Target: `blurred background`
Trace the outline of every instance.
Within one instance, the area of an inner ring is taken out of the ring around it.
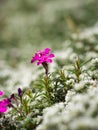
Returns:
[[[39,67],[39,72],[35,65],[31,65],[30,62],[32,55],[38,50],[42,49],[49,46],[52,50],[52,52],[55,52],[57,58],[51,68],[55,68],[59,65],[60,67],[68,62],[72,62],[74,56],[79,55],[82,59],[85,57],[89,58],[97,56],[98,52],[98,42],[97,44],[98,36],[98,0],[14,0],[0,0],[0,89],[4,89],[8,92],[11,88],[14,91],[17,87],[22,86],[26,87],[29,86],[31,81],[35,79],[37,74],[41,73],[41,67]],[[59,59],[63,59],[63,63],[59,62]]]

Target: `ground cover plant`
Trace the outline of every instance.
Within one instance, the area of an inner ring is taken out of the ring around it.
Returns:
[[[14,1],[0,0],[0,129],[3,130],[98,130],[98,21],[98,14],[97,16],[98,8],[98,4],[97,0],[40,0],[40,2],[37,0],[21,0]]]
[[[71,67],[71,68],[66,69],[64,68],[52,73],[49,73],[48,67],[48,63],[52,63],[51,59],[55,57],[54,53],[50,53],[51,48],[46,48],[43,50],[37,51],[31,60],[31,64],[38,60],[37,65],[42,65],[45,70],[45,74],[41,75],[38,79],[31,84],[31,88],[27,88],[23,90],[19,87],[17,93],[13,93],[8,97],[3,98],[1,97],[0,106],[0,114],[1,112],[0,125],[1,129],[20,129],[25,128],[23,129],[51,130],[49,129],[58,130],[67,130],[71,129],[73,130],[75,129],[80,130],[84,129],[89,130],[98,129],[98,123],[97,125],[98,117],[97,119],[98,113],[98,102],[97,98],[98,98],[97,94],[98,90],[98,58],[93,58],[87,61],[82,64],[78,56]],[[0,97],[1,96],[4,96],[4,93],[1,89],[0,93]]]

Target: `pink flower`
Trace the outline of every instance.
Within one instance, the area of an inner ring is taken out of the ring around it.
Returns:
[[[0,96],[3,96],[4,94],[4,92],[0,90]]]
[[[0,113],[4,113],[8,110],[7,109],[6,107],[2,105],[2,107],[0,107]],[[0,105],[1,105],[1,104],[0,103]]]
[[[0,102],[0,113],[5,113],[7,110],[7,108],[5,104],[1,101]]]
[[[10,106],[11,101],[7,98],[3,99],[0,101],[0,113],[5,113],[7,111],[7,107]]]
[[[31,63],[35,63],[33,62],[38,61],[37,64],[38,65],[45,63],[52,63],[52,58],[56,56],[55,55],[50,53],[51,49],[50,48],[46,48],[43,50],[37,51],[34,56],[33,58],[32,56]]]

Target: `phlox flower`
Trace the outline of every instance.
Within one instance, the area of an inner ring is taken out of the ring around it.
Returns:
[[[0,101],[0,113],[5,113],[7,110],[8,105],[9,106],[11,101],[7,98],[3,99]]]
[[[7,111],[7,107],[5,105],[1,100],[0,103],[0,113],[5,113]]]
[[[52,50],[50,48],[46,48],[43,50],[37,51],[33,57],[32,56],[31,63],[35,63],[33,62],[38,61],[37,64],[38,65],[45,63],[52,63],[52,58],[56,56],[55,55],[49,52]]]
[[[21,88],[18,88],[18,96],[21,97],[22,96],[22,92]]]

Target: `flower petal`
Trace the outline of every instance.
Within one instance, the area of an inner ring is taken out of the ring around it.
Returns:
[[[38,65],[42,64],[42,62],[40,61],[38,61],[37,64]]]
[[[48,54],[49,53],[51,49],[49,48],[45,48],[44,50],[45,54]]]
[[[0,113],[3,113],[7,111],[7,108],[2,106],[1,108],[0,106]],[[1,104],[0,103],[0,105],[1,105]]]
[[[0,90],[0,96],[3,96],[4,94],[4,92]]]
[[[52,60],[51,59],[47,59],[46,62],[51,63],[52,63]]]
[[[50,55],[47,57],[51,58],[56,56],[53,54],[48,54]]]

